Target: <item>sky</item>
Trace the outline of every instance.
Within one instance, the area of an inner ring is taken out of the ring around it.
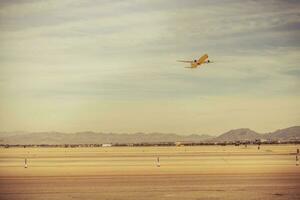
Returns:
[[[63,0],[40,1],[30,0],[2,0],[0,7],[0,131],[52,131],[71,132],[88,131],[121,133],[154,132],[185,134],[205,134],[216,135],[232,129],[241,128],[249,128],[262,133],[300,124],[300,55],[300,1],[294,0],[185,0],[144,0],[120,1],[101,0],[87,1]],[[195,70],[184,68],[187,64],[175,61],[180,59],[189,60],[197,59],[206,52],[213,62]]]

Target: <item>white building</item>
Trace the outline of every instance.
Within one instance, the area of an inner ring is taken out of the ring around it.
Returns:
[[[111,147],[113,145],[111,144],[102,144],[102,147]]]

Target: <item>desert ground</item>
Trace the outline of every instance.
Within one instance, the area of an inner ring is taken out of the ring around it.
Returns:
[[[0,199],[102,199],[128,199],[132,200],[149,199],[237,199],[261,199],[265,200],[272,199],[300,199],[300,166],[296,166],[296,151],[300,145],[263,145],[258,150],[257,145],[235,146],[192,146],[170,147],[117,147],[71,148],[0,148]],[[24,167],[24,159],[27,158],[28,168]],[[160,161],[160,166],[156,165],[158,156]]]

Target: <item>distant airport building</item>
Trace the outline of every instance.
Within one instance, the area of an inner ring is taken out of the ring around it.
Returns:
[[[175,142],[175,145],[178,146],[182,146],[184,145],[180,142]]]
[[[108,143],[106,144],[102,144],[102,147],[111,147],[113,145]]]
[[[190,145],[193,143],[191,142],[181,142],[177,141],[176,143],[175,141],[175,146],[181,146]]]

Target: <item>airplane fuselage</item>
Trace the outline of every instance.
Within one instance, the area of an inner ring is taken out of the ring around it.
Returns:
[[[209,55],[205,54],[197,60],[196,59],[192,61],[182,60],[178,60],[178,62],[181,62],[190,63],[190,67],[185,67],[188,68],[196,68],[201,65],[206,63],[210,63],[210,60],[208,60],[208,56]]]
[[[203,62],[199,62],[198,60],[193,60],[195,61],[191,62],[191,68],[195,68],[202,64],[209,63],[210,61],[211,60],[207,60]]]

